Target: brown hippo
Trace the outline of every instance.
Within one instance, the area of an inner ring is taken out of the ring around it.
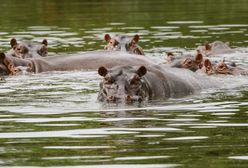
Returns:
[[[147,66],[117,66],[110,69],[102,66],[98,69],[98,74],[104,77],[100,84],[100,89],[98,97],[98,101],[107,101],[114,102],[118,101],[127,102],[148,100],[161,99],[165,99],[173,97],[176,98],[186,96],[200,91],[205,88],[216,87],[218,84],[212,81],[208,78],[201,76],[191,71],[186,69],[174,68],[166,68],[166,69],[161,66],[155,65],[149,65]]]
[[[8,53],[8,55],[9,55],[20,58],[29,58],[46,57],[47,55],[47,54],[48,48],[47,50],[48,43],[46,39],[45,39],[40,43],[36,43],[28,41],[23,41],[19,43],[16,42],[18,41],[14,38],[12,38],[10,42],[10,44],[12,48]]]
[[[106,42],[108,42],[109,43],[105,46],[105,50],[123,51],[133,54],[142,55],[144,55],[143,49],[137,44],[139,40],[139,35],[135,35],[131,40],[129,37],[121,35],[116,35],[115,37],[111,37],[109,34],[105,34],[104,38]]]
[[[205,45],[201,46],[200,46],[196,49],[199,50],[201,54],[203,54],[205,56],[217,55],[222,54],[226,54],[233,53],[237,50],[230,48],[230,47],[228,43],[225,43],[221,41],[215,41],[211,43],[206,42]]]
[[[15,57],[9,56],[8,54],[0,53],[0,73],[8,75],[13,71],[14,67],[22,66],[31,67],[31,72],[37,73],[49,71],[59,71],[82,70],[96,70],[98,67],[103,66],[110,68],[117,65],[154,65],[153,61],[146,57],[138,57],[134,54],[129,54],[124,52],[116,51],[90,51],[92,52],[81,53],[72,55],[54,56],[47,57],[41,58],[32,58],[22,59]]]

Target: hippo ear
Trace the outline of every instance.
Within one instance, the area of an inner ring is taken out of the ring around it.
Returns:
[[[199,64],[201,63],[203,59],[203,55],[201,54],[199,50],[197,50],[197,55],[195,57],[195,61],[198,65]]]
[[[4,53],[0,53],[0,62],[3,63],[5,58],[6,57]]]
[[[13,63],[7,59],[5,59],[4,62],[5,66],[7,67],[10,72],[13,72],[15,67]]]
[[[136,34],[136,36],[135,34],[132,40],[133,41],[136,43],[138,43],[139,39],[139,35]]]
[[[141,77],[145,75],[147,72],[147,70],[145,66],[141,66],[141,68],[140,66],[136,73]]]
[[[101,66],[100,68],[99,66],[98,73],[98,74],[104,77],[107,75],[108,71],[105,67]]]
[[[166,53],[169,58],[169,56],[173,56],[175,55],[171,52],[168,52]]]
[[[105,34],[104,38],[105,40],[105,41],[109,42],[111,40],[111,36],[109,34]]]
[[[48,41],[45,39],[43,39],[42,44],[44,44],[46,47],[48,45]]]
[[[205,42],[205,50],[211,50],[211,44],[210,46],[209,42]]]
[[[12,38],[10,42],[10,44],[12,48],[17,45],[17,42],[15,38]]]
[[[211,68],[212,66],[212,64],[210,60],[209,59],[205,59],[204,62],[204,66],[207,68]]]
[[[27,67],[29,68],[27,69],[31,71],[33,67],[32,64],[33,63],[28,63]]]

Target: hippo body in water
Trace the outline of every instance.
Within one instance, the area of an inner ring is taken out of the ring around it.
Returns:
[[[23,69],[19,66],[28,67],[28,69],[24,69],[24,71],[30,71],[36,73],[51,71],[61,71],[84,70],[96,70],[99,68],[98,73],[104,77],[104,81],[102,83],[102,88],[99,96],[99,100],[123,99],[129,101],[134,101],[136,100],[141,101],[147,99],[165,99],[171,97],[181,97],[189,95],[201,90],[202,89],[216,86],[216,82],[212,82],[208,79],[191,71],[186,69],[174,68],[164,65],[156,65],[151,59],[144,57],[137,57],[136,55],[115,51],[93,51],[95,52],[90,52],[67,56],[60,56],[46,57],[41,59],[37,58],[22,59],[9,56],[4,54],[0,54],[0,70],[6,74],[13,74]],[[103,96],[111,92],[110,96]],[[124,90],[127,89],[128,93]]]
[[[205,45],[201,46],[200,46],[196,49],[199,50],[201,54],[203,54],[205,56],[210,56],[224,54],[229,54],[234,53],[237,51],[234,49],[230,48],[229,44],[227,43],[225,43],[221,41],[215,41],[211,43],[206,43]]]
[[[48,43],[46,39],[45,39],[40,43],[36,43],[29,41],[23,41],[19,43],[17,41],[15,38],[12,38],[10,42],[11,48],[12,46],[11,50],[9,50],[7,54],[13,56],[13,57],[24,58],[33,58],[46,57],[48,49],[47,50]]]
[[[113,67],[117,65],[151,65],[155,64],[153,61],[146,57],[137,57],[136,55],[118,51],[93,51],[91,52],[81,53],[70,55],[55,56],[40,58],[32,58],[22,59],[15,57],[13,57],[3,53],[0,54],[0,73],[6,74],[10,74],[11,69],[15,67],[21,66],[25,66],[32,67],[31,72],[37,73],[51,71],[61,71],[84,70],[96,70],[98,67],[103,66],[109,68]]]
[[[165,99],[173,97],[176,98],[186,96],[200,91],[205,88],[216,87],[218,84],[212,81],[208,78],[206,78],[186,69],[172,68],[163,68],[163,66],[152,65],[148,66],[117,66],[110,69],[101,66],[98,70],[99,75],[104,77],[100,85],[100,89],[98,97],[98,101],[116,102],[120,101],[125,102],[139,101],[148,100],[161,99]]]

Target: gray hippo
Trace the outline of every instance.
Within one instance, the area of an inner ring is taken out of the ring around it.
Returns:
[[[239,75],[243,75],[247,76],[248,74],[248,70],[243,68],[237,67],[237,65],[233,62],[225,62],[225,60],[223,60],[219,62],[214,62],[212,63],[209,59],[205,59],[204,62],[203,67],[196,72],[199,73],[203,73],[208,75],[219,74],[228,75],[232,75],[236,76]]]
[[[248,74],[248,69],[241,68],[236,66],[235,64],[231,63],[232,64],[228,63],[225,63],[224,59],[223,61],[222,61],[218,63],[213,66],[214,72],[216,74],[235,75],[235,76],[238,75],[243,75],[247,76]]]
[[[11,56],[7,54],[0,53],[0,73],[7,75],[11,74],[14,67],[22,66],[31,67],[31,72],[37,73],[51,71],[61,71],[84,70],[96,70],[98,67],[103,66],[110,68],[117,65],[151,65],[155,64],[153,61],[146,57],[138,57],[134,54],[129,54],[124,52],[116,51],[92,51],[90,52],[80,53],[71,55],[53,56],[41,58],[29,58],[23,59]]]
[[[128,102],[149,100],[160,99],[165,99],[173,97],[176,98],[186,96],[198,92],[204,88],[215,87],[217,86],[217,83],[212,81],[208,78],[206,78],[186,69],[174,68],[166,68],[166,70],[163,66],[153,65],[146,66],[117,66],[110,69],[102,66],[98,69],[98,74],[103,77],[102,81],[100,83],[100,90],[98,96],[98,101],[117,102],[119,101],[124,102]]]
[[[225,43],[221,41],[215,41],[211,43],[206,42],[203,46],[201,46],[197,47],[197,50],[199,50],[201,54],[205,55],[203,56],[208,56],[224,54],[230,54],[236,52],[236,50],[231,48],[230,49],[229,43]]]
[[[105,34],[104,38],[106,42],[108,42],[109,43],[105,46],[105,50],[123,51],[126,52],[133,54],[142,55],[144,55],[143,49],[137,44],[139,40],[139,35],[136,35],[134,36],[130,39],[129,37],[122,35],[116,35],[115,37],[111,37],[109,34]]]
[[[12,38],[10,42],[11,48],[11,49],[7,54],[15,57],[22,58],[30,58],[45,57],[47,56],[48,48],[47,50],[48,43],[46,39],[45,39],[40,43],[36,43],[29,41],[23,41],[19,43],[16,42],[18,41],[14,38]]]
[[[190,54],[187,54],[180,57],[175,57],[171,52],[167,53],[167,64],[171,66],[172,67],[183,68],[188,69],[192,71],[195,71],[201,68],[203,59],[204,59],[202,54],[198,51],[197,50],[197,54],[194,56]]]

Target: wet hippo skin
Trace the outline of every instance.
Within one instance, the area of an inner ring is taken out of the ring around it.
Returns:
[[[9,55],[20,58],[30,58],[45,57],[47,56],[48,50],[47,48],[48,44],[47,40],[45,38],[41,43],[37,43],[25,40],[18,43],[16,39],[14,38],[13,37],[10,41],[11,49],[7,52],[8,54]]]
[[[199,75],[191,71],[186,69],[172,68],[163,68],[162,66],[152,65],[146,66],[116,66],[109,69],[105,67],[99,67],[98,72],[103,78],[100,84],[100,89],[98,97],[98,101],[102,101],[115,102],[119,101],[126,102],[138,101],[160,99],[166,99],[172,97],[176,98],[186,96],[197,92],[205,88],[216,87],[218,86],[218,83],[209,79]]]
[[[106,42],[108,42],[109,43],[105,46],[105,50],[120,51],[126,52],[131,54],[144,55],[144,51],[143,50],[138,44],[139,39],[139,35],[135,35],[131,38],[128,37],[124,35],[117,35],[113,37],[112,38],[109,34],[105,34],[104,38]]]
[[[40,58],[32,58],[22,59],[10,56],[3,53],[0,54],[0,71],[5,72],[7,75],[11,67],[26,66],[32,67],[31,71],[35,73],[45,72],[50,71],[59,71],[82,70],[95,70],[101,66],[105,66],[108,68],[118,65],[150,65],[154,64],[153,61],[148,58],[144,57],[137,57],[136,55],[123,52],[119,51],[91,51],[93,52],[80,53],[71,55],[55,56]]]

